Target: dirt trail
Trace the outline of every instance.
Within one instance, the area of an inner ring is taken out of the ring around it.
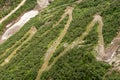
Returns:
[[[105,59],[107,62],[111,62],[111,61],[114,57],[116,54],[116,52],[120,45],[119,46],[120,42],[120,31],[118,34],[112,41],[108,48],[107,47],[105,52],[106,54],[104,61]]]
[[[7,15],[0,20],[0,24],[13,14],[22,6],[23,6],[26,1],[27,0],[22,0],[22,2],[13,10]]]
[[[49,48],[45,54],[44,62],[41,68],[39,69],[38,74],[36,78],[36,80],[40,80],[41,75],[47,68],[49,61],[53,55],[56,50],[58,46],[61,42],[67,32],[68,29],[72,20],[72,13],[74,8],[72,7],[67,7],[66,11],[65,9],[65,13],[61,18],[59,22],[58,20],[58,22],[55,26],[59,24],[68,14],[69,18],[66,25],[65,26],[64,30],[60,33],[60,36],[56,39],[55,43],[54,41],[53,43],[50,48]]]
[[[116,52],[120,46],[119,43],[120,45],[120,31],[118,34],[112,41],[110,45],[105,49],[104,46],[104,41],[102,33],[103,22],[102,21],[102,17],[98,16],[95,18],[97,19],[99,24],[98,31],[98,39],[99,37],[97,49],[98,55],[97,56],[97,60],[108,62],[110,64],[114,66],[114,69],[117,65],[117,69],[119,69],[120,71],[120,67],[118,65],[120,64],[120,60],[117,56],[117,53]],[[115,62],[114,63],[114,64],[111,63]]]
[[[21,39],[16,42],[15,43],[15,44],[11,46],[11,47],[7,49],[0,55],[0,59],[7,54],[7,52],[11,51],[10,50],[15,48],[21,41],[25,39],[29,32],[27,32]]]
[[[119,59],[116,59],[116,55],[117,57],[116,52],[120,45],[119,46],[120,42],[120,31],[118,34],[112,41],[110,45],[104,50],[104,42],[102,32],[102,23],[100,28],[99,26],[99,36],[100,38],[101,36],[101,40],[99,37],[98,48],[97,52],[98,50],[98,53],[97,60],[98,58],[98,60],[107,62],[112,65],[112,62],[114,62]]]
[[[98,24],[99,22],[98,31],[98,40],[97,53],[98,51],[97,59],[100,60],[101,60],[104,55],[105,57],[105,52],[104,48],[105,50],[104,45],[104,40],[102,32],[103,26],[102,17],[101,16],[97,16]]]
[[[99,15],[95,15],[93,20],[87,27],[86,31],[81,35],[79,36],[81,37],[79,37],[75,40],[67,47],[66,47],[64,51],[60,53],[57,57],[54,58],[54,61],[49,65],[51,66],[48,66],[47,70],[51,69],[52,66],[57,62],[59,58],[66,54],[66,52],[72,49],[76,46],[84,42],[83,39],[84,41],[84,39],[89,33],[96,23],[97,22],[101,21],[99,19],[100,16]]]
[[[8,30],[7,28],[6,31],[2,34],[1,38],[0,43],[1,44],[7,40],[7,39],[20,30],[20,28],[21,28],[32,18],[39,14],[39,9],[41,12],[41,10],[49,5],[49,0],[37,0],[38,4],[35,6],[39,6],[35,9],[31,10],[27,12],[22,16],[21,17],[19,21],[18,21],[14,24],[9,26]],[[18,10],[23,4],[24,6],[24,4],[26,0],[23,0],[19,5],[18,7],[17,7],[9,14],[4,18],[2,19],[4,20],[8,17],[12,15],[16,10],[17,12],[17,8]]]
[[[13,46],[9,48],[4,51],[0,56],[0,58],[1,58],[7,54],[7,52],[11,51],[10,50],[15,48],[15,46],[17,46],[27,35],[26,33],[24,36],[13,45],[11,45]]]
[[[103,22],[102,21],[102,17],[98,17],[99,22],[98,20],[99,25],[98,30],[98,37],[99,37],[97,49],[98,55],[97,56],[97,60],[108,62],[109,64],[113,66],[112,71],[115,70],[120,71],[120,55],[116,53],[118,52],[116,52],[120,46],[119,43],[120,45],[120,31],[118,34],[112,41],[110,45],[105,49],[104,46],[104,41],[102,33]],[[111,71],[112,70],[108,71],[111,72]]]
[[[34,10],[32,10],[30,11],[25,13],[20,19],[20,20],[11,26],[9,27],[11,28],[6,29],[6,30],[3,34],[1,38],[1,41],[5,41],[10,37],[21,29],[29,20],[37,15],[38,15],[39,12]]]
[[[4,61],[4,62],[1,63],[0,66],[3,66],[9,62],[15,55],[18,50],[27,42],[32,38],[37,31],[38,30],[34,27],[30,27],[32,28],[24,35],[25,38],[28,34],[30,36],[24,41],[11,53]]]

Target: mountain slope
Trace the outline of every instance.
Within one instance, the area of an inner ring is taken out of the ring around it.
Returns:
[[[120,18],[120,1],[118,0],[62,0],[54,0],[49,6],[41,10],[37,16],[33,18],[22,27],[17,33],[12,36],[2,44],[0,46],[0,80],[118,80],[120,79],[119,74],[119,65],[114,64],[114,61],[112,65],[111,63],[107,61],[109,59],[111,60],[116,57],[118,55],[116,54],[112,55],[115,56],[111,58],[111,54],[107,56],[108,57],[106,61],[106,54],[107,55],[106,50],[110,45],[112,41],[118,35],[120,24],[119,20]],[[33,4],[34,5],[30,8],[28,10],[32,8],[33,9],[35,4]],[[119,57],[118,60],[114,60],[116,64],[119,59]],[[112,51],[117,52],[116,48]],[[28,1],[32,4],[31,0],[26,0]],[[5,29],[5,26],[2,26],[2,29]],[[32,1],[35,3],[38,1]],[[108,50],[109,53],[112,50]],[[10,20],[13,21],[13,19]]]

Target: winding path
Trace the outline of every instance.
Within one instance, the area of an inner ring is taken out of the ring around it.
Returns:
[[[13,51],[4,61],[4,62],[1,63],[0,66],[4,66],[5,64],[9,63],[10,60],[15,56],[17,51],[27,42],[32,38],[37,31],[38,30],[34,27],[30,27],[32,28],[22,37],[26,37],[28,35],[30,36],[25,40],[14,50]],[[21,40],[20,39],[20,41],[21,41]]]
[[[104,45],[104,40],[102,32],[103,27],[103,23],[102,18],[101,16],[97,16],[97,20],[99,25],[98,28],[98,42],[97,51],[98,53],[97,58],[98,60],[102,60],[102,57],[105,56],[105,52],[104,48],[105,50]]]
[[[49,61],[52,57],[54,52],[55,52],[58,46],[61,42],[67,32],[68,29],[72,20],[72,13],[74,8],[72,7],[67,7],[67,10],[66,8],[65,12],[61,18],[59,22],[58,20],[58,23],[55,25],[58,25],[68,14],[69,18],[66,25],[65,26],[64,30],[60,33],[60,36],[56,39],[55,43],[54,41],[53,43],[50,48],[49,48],[45,54],[44,62],[41,68],[39,69],[38,74],[36,78],[36,80],[40,80],[41,74],[47,69]]]
[[[23,6],[26,1],[27,0],[22,0],[22,2],[13,10],[7,15],[0,20],[0,24],[3,22],[9,17],[13,14],[22,6]]]
[[[83,43],[84,41],[83,42],[84,39],[89,33],[92,29],[96,23],[97,22],[102,21],[98,19],[101,17],[99,15],[95,15],[93,20],[87,27],[86,31],[81,35],[79,36],[81,37],[76,38],[70,45],[66,47],[64,51],[60,53],[57,57],[55,57],[52,63],[48,66],[47,70],[51,69],[52,66],[57,62],[59,58],[66,54],[68,51],[72,49],[76,46]],[[99,24],[99,26],[100,26],[100,25]]]
[[[116,52],[120,45],[119,46],[120,42],[120,31],[118,34],[112,41],[108,48],[107,47],[105,52],[106,54],[105,59],[107,62],[111,62],[111,61],[116,54]]]

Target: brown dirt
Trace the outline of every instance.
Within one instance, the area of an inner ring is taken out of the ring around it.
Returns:
[[[98,28],[98,39],[97,52],[98,52],[97,59],[100,60],[101,60],[103,56],[105,56],[104,44],[104,40],[103,36],[102,31],[103,26],[102,17],[98,15],[96,15],[96,19],[97,19],[99,25]]]
[[[22,0],[22,2],[13,10],[7,15],[0,20],[0,24],[3,22],[9,17],[13,14],[22,6],[23,6],[26,1],[27,0]]]
[[[98,16],[101,17],[98,15],[95,15],[93,20],[87,27],[85,32],[81,35],[79,36],[81,37],[76,38],[70,45],[66,47],[64,51],[60,53],[57,57],[55,57],[53,61],[47,68],[47,70],[51,69],[52,66],[57,62],[59,58],[66,54],[66,52],[72,49],[76,46],[78,46],[78,45],[83,43],[84,41],[83,42],[84,39],[89,33],[93,27],[96,23],[97,22],[99,22],[99,20]]]
[[[54,52],[55,52],[58,46],[64,37],[67,32],[68,29],[72,20],[72,13],[74,8],[72,7],[67,7],[67,9],[66,9],[64,14],[63,14],[61,18],[53,27],[56,27],[54,26],[59,25],[59,24],[68,14],[69,18],[66,25],[65,26],[64,30],[60,33],[60,35],[56,40],[47,51],[45,54],[44,62],[41,68],[39,69],[38,74],[36,78],[36,80],[40,80],[41,74],[47,69],[49,61],[52,57]]]
[[[120,45],[119,46],[120,42],[120,31],[117,36],[113,39],[111,43],[113,44],[110,44],[108,48],[106,48],[105,54],[106,52],[105,61],[106,59],[109,63],[110,62],[112,58],[116,55],[116,52]]]
[[[16,41],[16,45],[15,43],[11,48],[9,48],[5,51],[6,52],[2,54],[1,57],[5,55],[10,49],[14,48],[14,46],[16,46],[19,42],[20,41],[24,38],[29,34],[29,37],[24,41],[14,50],[13,51],[4,61],[4,62],[1,63],[0,66],[4,66],[6,64],[15,56],[17,51],[27,42],[30,40],[37,31],[38,30],[34,27],[30,27],[32,28],[24,35],[22,39],[20,39],[17,43]]]

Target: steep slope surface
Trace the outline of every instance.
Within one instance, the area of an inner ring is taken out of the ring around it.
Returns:
[[[19,31],[9,38],[2,44],[0,46],[0,80],[118,80],[120,79],[119,74],[120,74],[119,69],[120,71],[119,61],[120,61],[119,57],[119,53],[116,52],[119,48],[119,38],[120,16],[120,1],[118,0],[62,0],[54,0],[49,6],[41,10],[37,16],[33,18],[22,27]],[[36,8],[40,7],[42,1],[38,1],[40,6],[33,6],[32,9],[36,9]]]

